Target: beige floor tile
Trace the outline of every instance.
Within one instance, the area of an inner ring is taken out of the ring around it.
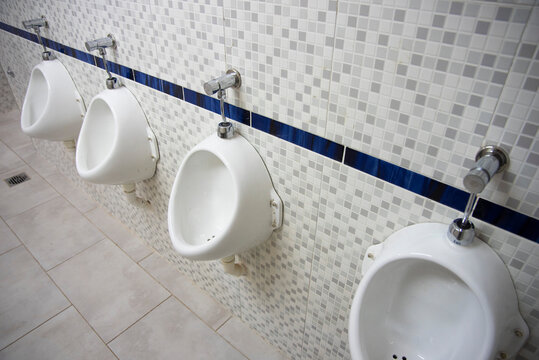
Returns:
[[[22,244],[20,242],[17,238],[5,223],[4,221],[0,219],[0,254],[2,254]]]
[[[6,222],[44,268],[48,270],[103,239],[106,237],[76,209],[63,198],[59,196],[58,197],[24,212],[9,219]]]
[[[114,242],[130,256],[134,260],[138,262],[140,260],[152,253],[153,251],[148,247],[133,233],[119,221],[106,212],[103,208],[98,207],[86,213],[86,216]]]
[[[0,256],[0,349],[1,349],[69,306],[69,303],[24,247],[20,246]]]
[[[31,157],[32,155],[36,153],[36,149],[33,143],[31,142],[26,144],[25,144],[12,149],[21,159],[25,161]]]
[[[0,140],[4,142],[8,146],[12,149],[18,148],[24,145],[31,143],[31,138],[24,134],[21,129],[19,121],[6,121],[4,122],[0,122]]]
[[[25,163],[12,151],[2,142],[0,142],[0,173],[2,173],[19,168],[25,165]]]
[[[100,359],[98,360],[116,359],[112,353],[93,331],[75,309],[72,306],[48,321],[16,342],[0,352],[0,359],[7,360],[30,359],[49,360],[89,360]]]
[[[192,360],[223,359],[229,360],[236,359],[246,359],[242,355],[202,322],[175,298],[171,297],[109,344],[114,353],[121,359],[154,359],[188,359]]]
[[[25,162],[37,172],[41,176],[44,178],[53,174],[58,173],[55,165],[51,163],[39,154],[39,153],[35,152],[24,157]]]
[[[58,196],[57,192],[34,171],[27,166],[0,174],[0,216],[5,219],[12,217]],[[30,180],[12,187],[10,187],[2,180],[8,177],[15,175],[24,171],[30,178]]]
[[[165,259],[156,253],[154,253],[139,264],[143,267],[175,296],[189,308],[207,324],[215,330],[220,326],[230,317],[230,313],[209,295],[205,292],[197,287],[190,279],[182,274],[171,264]]]
[[[114,244],[110,240],[105,239],[48,272],[56,283],[85,318],[103,339],[108,342],[168,297],[169,293],[156,282]]]
[[[87,196],[84,193],[81,189],[76,188],[72,182],[67,178],[61,174],[57,172],[53,174],[46,177],[45,176],[45,180],[51,184],[56,190],[58,192],[68,200],[71,204],[77,208],[80,212],[85,213],[97,207],[97,203],[92,200]]]
[[[219,334],[250,359],[263,360],[286,360],[287,358],[275,348],[263,340],[256,332],[251,329],[237,317],[231,317],[218,331]]]

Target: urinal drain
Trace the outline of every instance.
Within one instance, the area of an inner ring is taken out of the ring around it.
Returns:
[[[214,238],[215,238],[215,235],[212,235],[211,238],[207,238],[206,242],[207,241],[208,242]]]
[[[392,359],[398,359],[398,356],[395,354],[393,354],[392,357]],[[406,356],[402,356],[401,359],[402,360],[407,360],[407,357]]]
[[[31,179],[29,177],[26,173],[21,173],[16,175],[15,175],[5,179],[4,180],[8,185],[10,187],[17,185]]]

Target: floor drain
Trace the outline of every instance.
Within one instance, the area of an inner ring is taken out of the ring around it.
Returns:
[[[5,179],[4,180],[9,186],[10,187],[17,185],[26,181],[30,179],[30,177],[25,173],[21,173],[16,175],[15,175]]]

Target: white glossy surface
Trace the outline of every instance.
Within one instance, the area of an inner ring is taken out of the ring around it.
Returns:
[[[85,108],[81,97],[75,86],[74,82],[65,68],[58,59],[41,62],[33,68],[22,109],[21,120],[22,131],[29,136],[54,141],[65,141],[77,139],[81,126]]]
[[[510,357],[515,355],[528,337],[528,329],[519,312],[515,290],[506,267],[490,247],[477,238],[472,245],[464,247],[453,244],[446,238],[447,224],[426,223],[409,226],[391,235],[384,243],[370,247],[365,258],[364,275],[353,300],[349,323],[349,340],[352,360],[392,359],[394,354],[399,359],[438,359],[442,360],[461,359],[493,359],[502,351]],[[513,329],[519,329],[524,333],[523,337],[516,337]],[[372,254],[374,262],[367,255]]]
[[[248,249],[265,241],[273,231],[270,201],[275,200],[280,204],[282,203],[274,191],[269,175],[262,160],[254,148],[242,136],[237,135],[230,139],[221,139],[213,134],[191,150],[180,167],[175,180],[169,202],[168,219],[169,231],[174,248],[183,256],[198,260],[212,260],[222,258]]]
[[[112,90],[108,89],[101,92],[92,99],[81,130],[77,145],[76,164],[79,175],[89,182],[107,184],[127,184],[147,179],[153,176],[158,158],[157,146],[154,134],[149,127],[144,114],[138,102],[128,89],[124,87]]]

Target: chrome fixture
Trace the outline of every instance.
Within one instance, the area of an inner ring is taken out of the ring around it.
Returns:
[[[509,163],[509,158],[507,153],[500,147],[489,145],[491,146],[485,146],[480,149],[476,156],[476,164],[468,173],[464,178],[463,182],[466,189],[471,193],[475,193],[477,194],[483,191],[490,179],[497,173],[503,172],[507,167]]]
[[[224,104],[226,97],[226,89],[231,87],[238,88],[241,86],[241,75],[236,69],[229,69],[225,74],[218,78],[213,79],[203,84],[205,93],[210,96],[216,93],[218,98],[220,101],[220,109],[222,120],[218,125],[217,134],[220,138],[225,138],[225,139],[233,137],[234,133],[234,129],[232,123],[227,120],[225,115]]]
[[[448,231],[448,236],[451,241],[459,245],[469,245],[473,240],[475,236],[475,228],[470,219],[472,215],[479,198],[478,194],[483,191],[487,184],[495,174],[502,172],[509,166],[509,157],[506,151],[497,146],[489,145],[481,148],[476,155],[476,161],[475,165],[467,174],[463,180],[464,187],[471,193],[465,209],[463,217],[455,219],[450,225]]]
[[[40,32],[42,27],[48,28],[48,23],[44,15],[39,18],[28,20],[22,22],[24,28],[28,30],[34,30],[38,39],[39,44],[43,47],[42,60],[50,60],[55,59],[54,54],[47,50],[47,49],[43,43]]]
[[[106,57],[106,48],[116,48],[116,41],[112,35],[108,33],[107,37],[102,38],[85,42],[85,46],[88,51],[98,50],[99,54],[102,58],[105,70],[108,75],[106,82],[107,89],[111,89],[118,88],[120,85],[117,78],[112,76],[108,68]]]

